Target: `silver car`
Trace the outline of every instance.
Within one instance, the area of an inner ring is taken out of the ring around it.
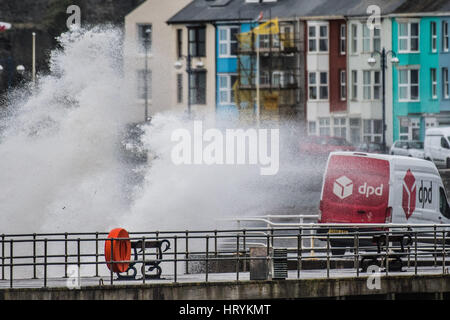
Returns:
[[[425,159],[424,145],[423,142],[419,141],[412,141],[400,140],[395,142],[392,146],[390,150],[390,154],[393,155],[399,155]]]

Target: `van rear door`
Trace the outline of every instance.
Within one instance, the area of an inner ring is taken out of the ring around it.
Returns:
[[[331,155],[329,159],[323,186],[322,195],[320,206],[321,212],[321,223],[385,223],[388,212],[389,188],[390,164],[388,160],[380,159],[362,155]]]

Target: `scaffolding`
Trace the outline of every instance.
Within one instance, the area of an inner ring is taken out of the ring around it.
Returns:
[[[278,122],[286,120],[297,120],[303,116],[302,99],[301,94],[304,81],[301,76],[300,66],[303,61],[300,33],[296,21],[277,21],[276,32],[259,33],[252,30],[238,35],[238,47],[237,51],[238,63],[238,77],[234,89],[241,122],[253,123],[257,121],[266,122]],[[257,96],[258,52],[259,54],[259,72],[260,76],[259,83],[259,109],[257,105]]]

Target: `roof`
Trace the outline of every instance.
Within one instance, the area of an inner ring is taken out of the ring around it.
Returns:
[[[263,11],[265,20],[271,17],[289,18],[298,17],[345,16],[364,16],[368,15],[367,10],[369,6],[375,5],[380,7],[382,15],[401,13],[446,12],[450,12],[450,0],[341,0],[278,0],[277,2],[255,3],[248,3],[244,0],[194,0],[167,21],[169,24],[184,23],[198,23],[222,21],[253,20]]]
[[[439,172],[436,166],[433,162],[422,159],[410,157],[396,155],[380,154],[375,154],[360,152],[347,152],[344,151],[340,152],[331,152],[329,157],[334,156],[348,156],[365,157],[383,160],[389,161],[389,162],[394,164],[397,167],[404,167],[404,166],[413,168],[414,167],[421,167],[423,171],[426,171],[434,174],[439,175]]]

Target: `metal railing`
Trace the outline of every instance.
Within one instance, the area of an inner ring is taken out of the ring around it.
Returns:
[[[195,281],[211,281],[212,275],[228,273],[228,279],[241,280],[248,277],[252,261],[263,261],[272,262],[272,248],[286,248],[288,253],[287,260],[290,270],[289,277],[301,277],[302,272],[317,272],[325,277],[340,276],[344,270],[350,275],[359,277],[367,265],[378,265],[387,276],[400,264],[400,268],[406,268],[412,275],[422,272],[447,273],[447,261],[446,257],[450,242],[448,232],[450,225],[413,225],[379,224],[375,225],[349,224],[304,224],[294,227],[259,228],[222,230],[131,232],[128,238],[111,239],[106,232],[82,233],[12,234],[0,235],[1,252],[0,261],[0,287],[33,286],[49,287],[61,284],[54,279],[67,279],[72,276],[67,273],[70,267],[84,268],[83,277],[101,283],[124,283],[106,266],[124,263],[144,264],[150,260],[159,259],[163,272],[163,280],[172,282],[192,281],[192,278],[181,279],[192,273],[196,266],[200,273],[196,276]],[[114,247],[114,241],[157,241],[162,239],[170,241],[170,248],[160,259],[155,252],[140,250],[137,261],[134,257],[128,261],[105,261],[103,248],[108,241]],[[265,257],[250,256],[250,249],[256,243],[268,249]],[[305,238],[310,241],[314,238],[324,245],[315,248],[316,253],[313,257],[308,252],[312,248],[303,246]],[[312,270],[305,268],[305,263],[311,261],[326,262],[321,270]],[[338,262],[347,262],[347,267],[343,269],[334,269],[332,265]],[[149,279],[144,276],[137,278],[136,283],[147,283]],[[223,241],[234,243],[234,246],[222,245]],[[344,255],[343,250],[349,251]]]

